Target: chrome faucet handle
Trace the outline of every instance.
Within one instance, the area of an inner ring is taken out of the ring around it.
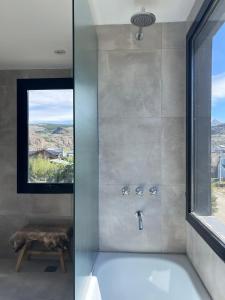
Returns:
[[[136,195],[141,196],[143,196],[144,192],[144,186],[141,185],[139,186],[135,189]]]
[[[122,195],[125,196],[129,195],[130,193],[130,189],[128,185],[127,185],[123,187],[122,190]]]
[[[157,195],[158,193],[158,187],[156,186],[152,186],[149,190],[150,194],[153,195]]]

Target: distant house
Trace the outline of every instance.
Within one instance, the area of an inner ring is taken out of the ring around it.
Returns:
[[[66,153],[66,157],[73,157],[74,156],[74,152],[72,151],[70,151]]]
[[[49,149],[45,149],[31,150],[29,152],[29,157],[42,157],[44,159],[56,159],[61,158],[63,154],[63,150],[61,149],[57,149],[47,148]]]

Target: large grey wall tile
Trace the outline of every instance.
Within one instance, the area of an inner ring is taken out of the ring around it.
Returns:
[[[185,50],[181,49],[179,50],[163,50],[162,53],[162,111],[162,115],[166,117],[182,117],[186,115],[186,108],[185,104],[186,94],[186,65]]]
[[[158,117],[161,113],[161,78],[160,74],[161,64],[161,51],[146,52],[116,51],[111,52],[100,52],[99,59],[99,110],[100,116],[108,116],[115,117],[119,116],[150,117]]]
[[[178,48],[184,49],[186,45],[186,35],[188,28],[188,24],[185,22],[181,22],[177,23],[176,22],[172,23],[163,23],[162,28],[162,49],[180,49]]]
[[[150,220],[145,225],[145,231],[139,231],[137,228],[137,224],[134,223],[134,218],[136,217],[127,214],[127,210],[126,213],[122,216],[115,217],[111,216],[108,217],[108,221],[104,226],[104,219],[106,216],[102,217],[103,219],[100,223],[103,227],[100,230],[100,247],[101,251],[112,251],[139,252],[161,252],[162,247],[161,240],[160,223],[160,219],[158,216],[153,218],[153,215],[149,214],[145,216]],[[125,218],[127,222],[125,225],[122,218]]]
[[[162,168],[162,183],[166,185],[183,184],[185,184],[186,180],[185,159],[186,156],[185,151],[186,147],[185,146],[185,137],[184,118],[163,118],[162,125],[162,131],[161,150],[162,154],[161,158]]]
[[[100,179],[101,183],[105,183],[110,184],[131,183],[136,184],[145,183],[149,182],[160,183],[161,179],[161,173],[160,164],[161,160],[160,155],[160,144],[149,145],[139,144],[134,144],[132,145],[125,145],[103,146],[100,149]]]
[[[1,215],[0,216],[0,235],[1,239],[0,250],[0,257],[5,257],[3,258],[11,257],[15,256],[14,252],[9,242],[11,236],[16,230],[20,228],[26,224],[28,220],[26,216],[24,214],[20,213],[21,214]]]
[[[17,187],[17,172],[16,153],[17,153],[15,145],[0,145],[0,164],[1,168],[0,177],[0,213],[7,215],[18,213],[18,211],[22,211],[24,215],[25,214],[30,212],[31,208],[30,201],[23,200],[18,202]]]
[[[187,223],[187,253],[189,258],[202,280],[204,284],[208,290],[214,300],[225,300],[224,287],[225,267],[224,263],[215,253],[193,228],[192,226]]]
[[[17,212],[18,208],[22,208],[21,206],[17,206],[15,205],[16,201],[16,196],[17,182],[16,173],[17,175],[16,166],[16,147],[11,145],[10,146],[6,145],[1,145],[0,143],[0,164],[1,168],[0,177],[0,206],[1,210],[8,211],[8,214],[11,210],[13,212]]]
[[[161,158],[160,154],[161,140],[161,120],[158,118],[127,119],[117,118],[101,118],[99,123],[100,125],[100,179],[102,182],[110,184],[114,183],[144,183],[148,182],[161,183],[161,175],[160,162]]]
[[[162,45],[162,25],[158,23],[150,27],[144,29],[144,34],[145,38],[141,41],[137,41],[135,37],[138,28],[132,25],[113,25],[97,26],[97,30],[99,45],[99,50],[111,50],[134,49],[146,49],[150,50],[157,49],[161,49]]]
[[[170,215],[172,218],[172,215],[180,221],[182,220],[184,221],[185,220],[186,212],[185,210],[186,206],[186,199],[185,195],[186,187],[185,183],[180,185],[163,185],[161,186],[162,206],[162,213]]]
[[[13,146],[15,149],[16,143],[16,127],[17,117],[16,112],[17,114],[16,95],[16,87],[14,86],[1,86],[0,84],[0,145],[5,144],[10,144],[12,148]]]
[[[17,78],[19,77],[20,71],[12,70],[1,70],[0,73],[0,86],[11,86],[11,87],[15,86]]]
[[[134,144],[151,145],[149,146],[159,145],[161,138],[161,118],[128,118],[125,116],[124,118],[104,117],[99,117],[99,127],[100,145],[107,145],[112,147],[116,144],[122,144],[126,145],[128,144],[132,146]]]
[[[181,221],[177,220],[171,216],[165,215],[162,216],[163,221],[162,228],[162,248],[164,252],[177,253],[186,253],[185,227],[185,223],[184,219]]]
[[[139,252],[158,251],[162,248],[161,241],[161,230],[160,217],[159,213],[161,204],[159,199],[148,195],[144,197],[139,197],[134,194],[135,185],[131,187],[132,193],[130,197],[121,196],[121,185],[102,185],[100,189],[100,214],[99,218],[100,242],[100,249],[104,251],[126,251]],[[144,214],[143,217],[144,230],[142,231],[138,230],[138,221],[135,215],[136,210],[142,210]]]
[[[213,270],[215,270],[215,277],[212,278],[214,279],[212,282],[212,288],[214,292],[213,294],[215,295],[214,299],[219,299],[223,300],[225,299],[224,290],[224,284],[221,283],[224,281],[225,275],[225,264],[214,252],[213,254],[213,265],[215,268],[215,269],[213,268],[212,273],[213,275]]]
[[[179,252],[186,253],[186,236],[185,213],[186,202],[185,193],[185,185],[177,185],[173,186],[169,185],[170,186],[163,185],[161,188],[161,207],[162,221],[161,219],[162,225],[162,240],[164,251],[171,252]]]
[[[50,194],[48,195],[42,195],[40,198],[40,195],[28,195],[24,198],[29,198],[32,205],[31,213],[34,215],[38,214],[50,216],[52,215],[55,216],[61,216],[59,217],[66,216],[72,216],[71,205],[70,199],[70,195],[64,195],[62,200],[62,195],[58,194]]]

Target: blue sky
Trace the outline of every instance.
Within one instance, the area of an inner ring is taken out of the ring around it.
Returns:
[[[73,120],[73,90],[67,90],[31,90],[27,93],[29,93],[29,124],[40,123],[55,123],[68,124],[72,124]]]
[[[216,34],[213,39],[212,60],[212,119],[216,119],[222,122],[225,122],[225,24],[223,24],[223,25]]]

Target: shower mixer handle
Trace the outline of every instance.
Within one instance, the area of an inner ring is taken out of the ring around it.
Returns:
[[[158,193],[158,186],[155,185],[155,186],[150,187],[149,191],[151,195],[157,195]]]
[[[122,190],[122,196],[128,196],[130,193],[130,189],[128,185],[127,185],[123,187]]]
[[[141,196],[143,196],[144,192],[144,187],[145,186],[141,185],[139,186],[135,189],[136,195]]]

